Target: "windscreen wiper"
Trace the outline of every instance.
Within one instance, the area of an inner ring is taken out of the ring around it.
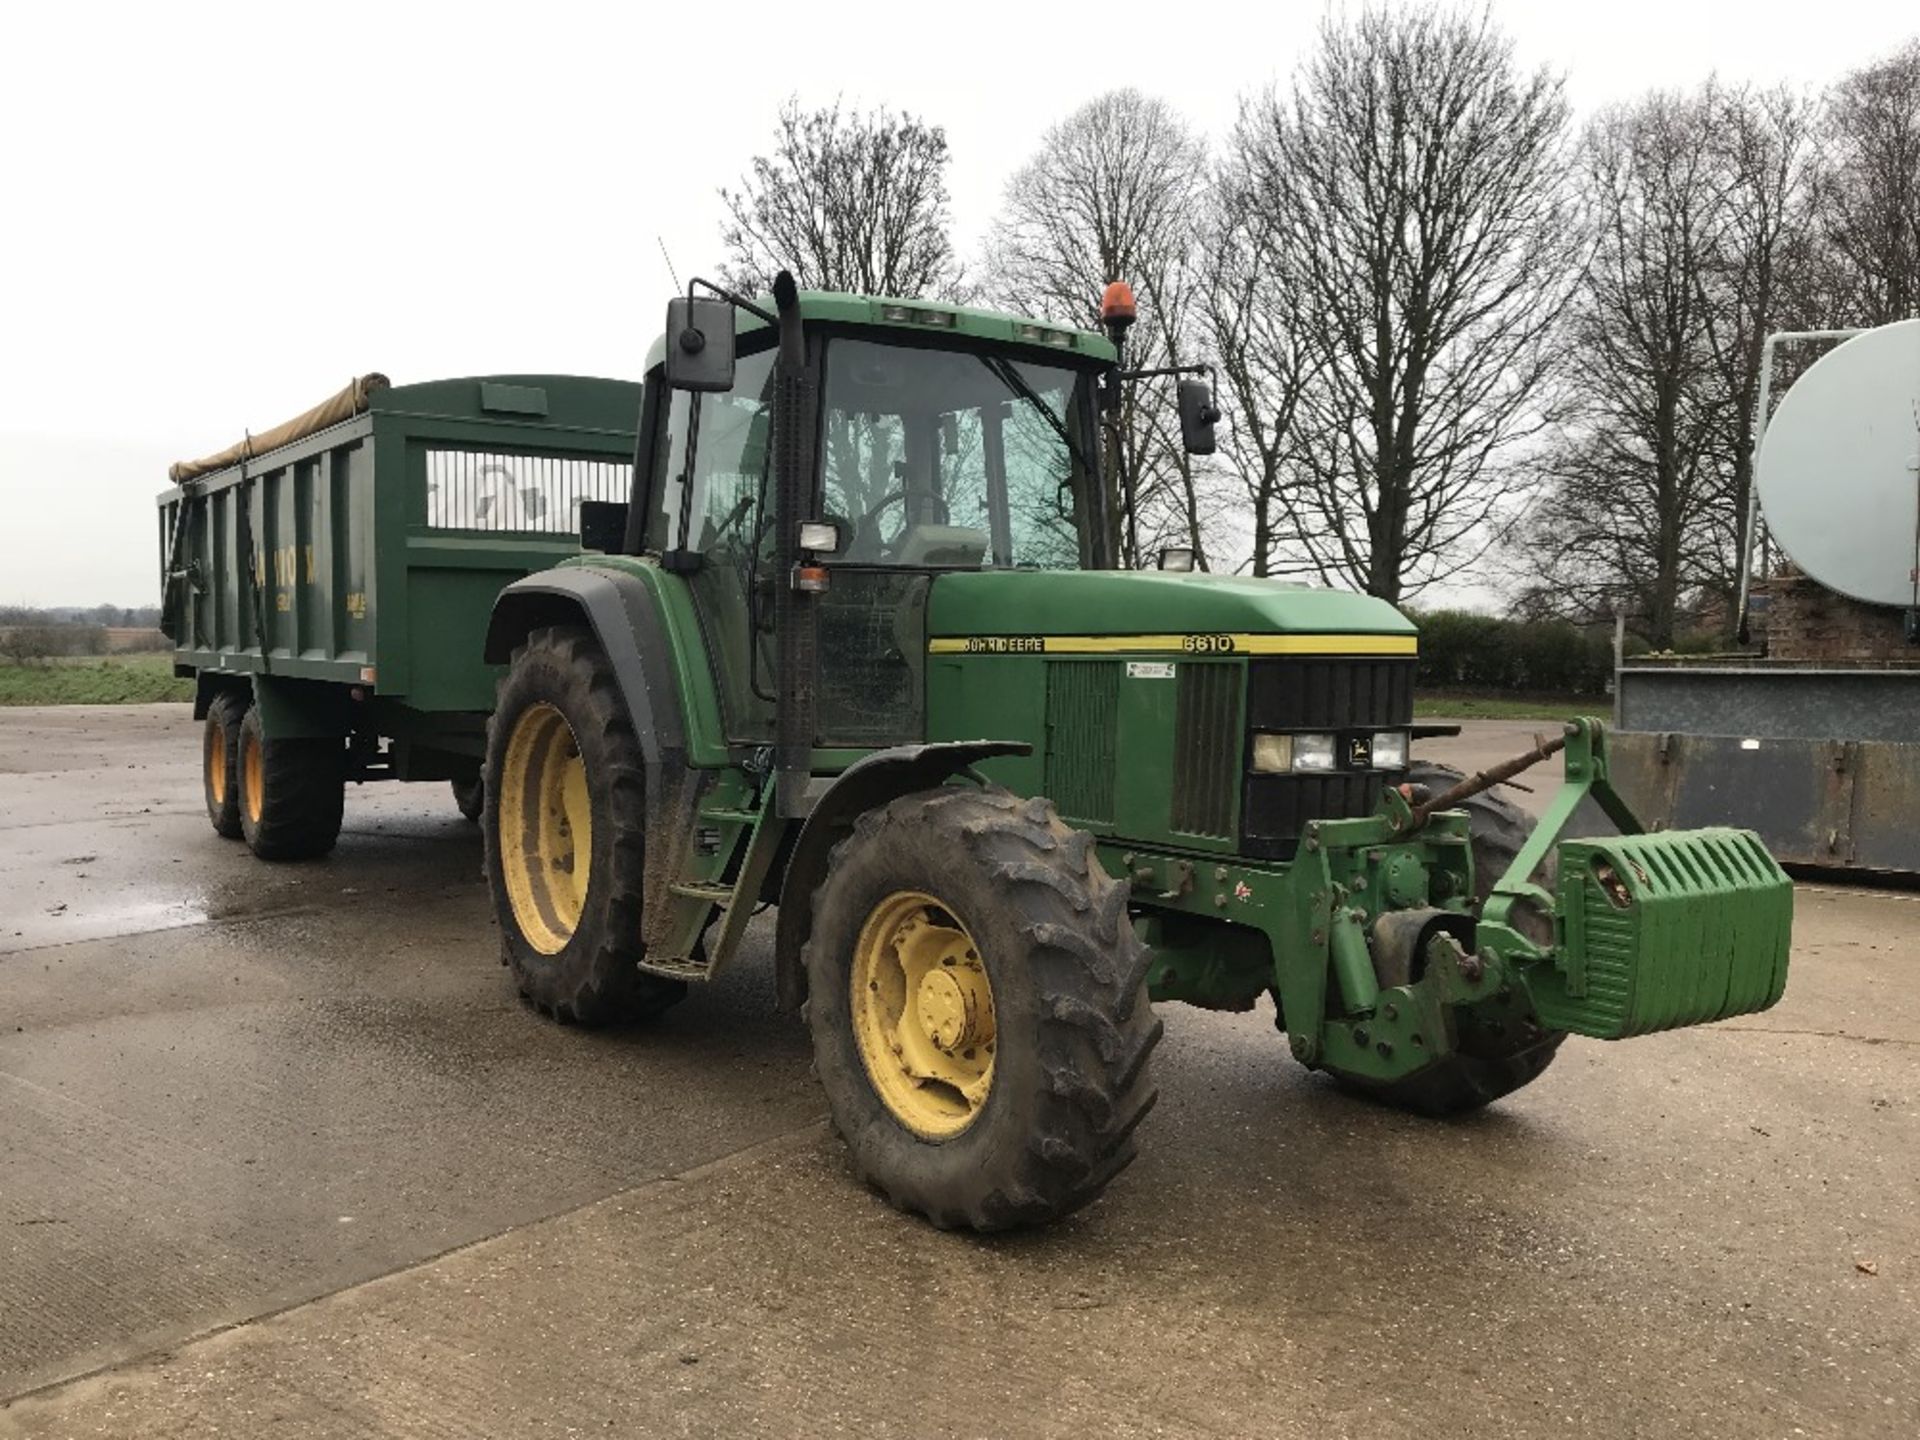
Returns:
[[[1090,481],[1096,471],[1060,417],[1041,397],[1008,361],[998,356],[980,356],[981,361],[1003,384],[1038,410],[1067,448],[1073,461]]]

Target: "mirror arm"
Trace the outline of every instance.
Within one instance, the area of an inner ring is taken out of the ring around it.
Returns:
[[[1196,364],[1187,366],[1177,366],[1117,372],[1116,379],[1125,382],[1133,382],[1145,379],[1189,375],[1205,375],[1211,383],[1214,376],[1214,367],[1210,364]]]
[[[702,287],[714,295],[750,313],[770,325],[778,325],[777,316],[733,291],[695,275],[690,279],[687,290],[687,297],[690,302],[695,298],[695,287]]]

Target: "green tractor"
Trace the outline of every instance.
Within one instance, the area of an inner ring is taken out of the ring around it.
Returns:
[[[1782,994],[1789,946],[1791,885],[1752,834],[1729,829],[1645,835],[1609,789],[1602,727],[1577,719],[1524,761],[1564,748],[1568,781],[1536,831],[1488,788],[1520,764],[1468,780],[1411,761],[1415,629],[1391,605],[1365,596],[1175,569],[1117,570],[1129,499],[1103,467],[1102,429],[1140,373],[1120,368],[1127,298],[1114,296],[1107,335],[948,305],[799,292],[785,274],[759,304],[700,281],[674,302],[648,365],[624,540],[509,585],[493,606],[485,658],[508,665],[490,722],[484,778],[487,865],[505,956],[527,1000],[559,1021],[590,1025],[659,1012],[732,962],[759,907],[778,906],[774,961],[781,1004],[804,1012],[834,1122],[868,1183],[939,1226],[988,1230],[1046,1221],[1085,1205],[1128,1163],[1150,1106],[1158,1000],[1243,1011],[1270,995],[1294,1057],[1355,1089],[1438,1116],[1480,1107],[1536,1079],[1569,1032],[1611,1039],[1764,1009]],[[1182,378],[1178,408],[1189,449],[1210,449],[1214,416],[1205,382]],[[1574,807],[1591,795],[1622,834],[1563,841]]]

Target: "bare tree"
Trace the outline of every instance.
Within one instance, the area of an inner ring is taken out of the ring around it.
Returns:
[[[1132,88],[1099,95],[1047,131],[1035,156],[1012,177],[987,244],[987,282],[996,298],[1012,308],[1083,325],[1097,324],[1102,291],[1113,281],[1126,280],[1136,292],[1141,317],[1129,339],[1128,364],[1147,368],[1191,363],[1198,357],[1196,264],[1206,179],[1204,147],[1186,123],[1163,102]],[[1190,545],[1205,567],[1205,504],[1201,476],[1181,446],[1171,400],[1156,390],[1120,415],[1120,494],[1131,497],[1139,524],[1121,535],[1123,562],[1135,565],[1159,543]]]
[[[1920,313],[1920,40],[1914,40],[1890,57],[1852,72],[1835,85],[1828,95],[1819,193],[1825,244],[1829,251],[1837,311],[1831,324],[1879,325]]]
[[[1588,127],[1580,167],[1596,209],[1596,245],[1574,312],[1572,335],[1582,381],[1579,409],[1546,459],[1551,483],[1526,526],[1522,550],[1538,580],[1520,599],[1521,611],[1591,618],[1627,608],[1657,647],[1673,643],[1682,596],[1713,574],[1718,385],[1706,275],[1716,259],[1728,208],[1727,190],[1708,141],[1719,111],[1711,95],[1652,94],[1638,103],[1604,112]]]
[[[1707,551],[1729,636],[1738,621],[1734,599],[1751,498],[1763,344],[1768,331],[1824,324],[1812,296],[1817,272],[1813,212],[1816,104],[1784,86],[1759,93],[1746,88],[1724,89],[1710,81],[1700,95],[1705,121],[1703,141],[1717,173],[1722,201],[1712,244],[1699,279],[1705,293],[1704,325],[1714,372],[1719,488],[1708,519],[1725,541]]]
[[[1223,466],[1240,484],[1251,520],[1249,563],[1253,575],[1269,576],[1285,549],[1286,517],[1282,491],[1294,474],[1298,455],[1297,423],[1306,386],[1317,373],[1300,293],[1280,280],[1282,226],[1262,208],[1240,149],[1250,140],[1245,120],[1229,142],[1229,157],[1216,173],[1208,216],[1201,308],[1231,421],[1223,433]]]
[[[738,188],[719,191],[730,217],[721,236],[728,255],[723,274],[735,288],[764,292],[779,269],[789,269],[804,287],[900,297],[947,296],[957,291],[961,276],[949,235],[948,146],[944,131],[901,111],[845,112],[839,104],[809,111],[790,98],[779,112],[773,153],[755,157]]]
[[[1397,602],[1473,563],[1492,541],[1524,483],[1514,459],[1549,421],[1557,351],[1551,341],[1576,269],[1577,237],[1562,181],[1568,109],[1560,79],[1544,71],[1520,72],[1509,42],[1483,13],[1375,8],[1328,22],[1285,97],[1273,93],[1247,108],[1235,141],[1252,209],[1274,230],[1277,268],[1269,283],[1294,290],[1315,368],[1300,397],[1289,483],[1278,488],[1293,565]]]

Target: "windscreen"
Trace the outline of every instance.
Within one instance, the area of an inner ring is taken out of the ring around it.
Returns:
[[[845,527],[839,563],[932,568],[1071,569],[1082,565],[1082,539],[1094,471],[1091,428],[1093,376],[1087,371],[997,354],[896,345],[838,337],[827,344],[822,450],[826,513]]]

